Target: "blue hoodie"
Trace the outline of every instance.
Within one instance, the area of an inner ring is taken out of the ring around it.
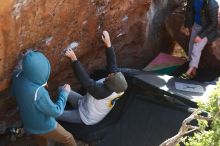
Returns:
[[[11,89],[12,95],[16,97],[17,102],[22,120],[26,131],[31,134],[44,134],[54,130],[57,126],[57,122],[54,118],[60,116],[63,112],[66,104],[68,93],[67,91],[63,90],[60,92],[56,102],[55,103],[51,101],[48,91],[44,87],[46,84],[50,74],[50,64],[47,58],[43,54],[39,52],[35,52],[31,51],[23,58],[22,65],[22,69],[19,74],[15,73],[13,76],[12,88]]]

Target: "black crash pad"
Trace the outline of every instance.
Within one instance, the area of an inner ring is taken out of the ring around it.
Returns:
[[[171,76],[153,73],[144,73],[146,74],[137,75],[135,76],[136,80],[134,81],[138,82],[135,84],[143,85],[144,88],[153,89],[157,92],[161,92],[160,94],[174,98],[179,100],[188,105],[193,107],[197,107],[196,102],[199,101],[203,101],[207,100],[208,96],[209,95],[211,91],[213,91],[216,86],[215,85],[211,85],[204,83],[196,81],[189,80],[185,80]]]
[[[96,146],[157,146],[167,139],[175,135],[180,127],[182,122],[188,115],[187,113],[182,111],[171,108],[146,101],[140,98],[135,98],[130,105],[128,110],[124,113],[122,117],[115,127],[109,130],[109,134],[104,138],[102,142]]]
[[[143,72],[135,72],[133,75],[131,70],[129,70],[129,78],[127,78],[129,85],[129,87],[125,94],[119,99],[111,112],[99,123],[95,125],[89,126],[77,124],[68,123],[64,122],[60,122],[66,130],[70,131],[75,137],[96,146],[135,146],[133,145],[142,146],[156,146],[177,133],[182,122],[189,114],[188,109],[192,107],[187,104],[182,105],[171,102],[164,97],[164,92],[159,92],[162,90],[159,88],[155,88],[153,83],[146,79],[146,74],[150,79],[149,74],[155,75],[155,74]],[[187,101],[189,99],[183,98]]]

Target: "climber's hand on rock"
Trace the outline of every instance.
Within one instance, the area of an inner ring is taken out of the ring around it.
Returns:
[[[111,42],[109,34],[107,31],[103,31],[102,38],[102,39],[105,44],[107,48],[111,47]]]
[[[76,61],[77,59],[77,58],[73,50],[67,50],[65,53],[66,57],[70,58],[72,61]]]

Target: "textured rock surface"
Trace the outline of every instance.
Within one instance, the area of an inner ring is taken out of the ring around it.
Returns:
[[[104,66],[104,52],[100,37],[100,34],[103,29],[107,29],[111,35],[116,48],[117,55],[119,56],[119,64],[123,66],[134,66],[134,64],[140,64],[144,46],[144,40],[146,21],[146,13],[150,5],[147,0],[140,0],[136,1],[132,0],[120,0],[95,0],[91,1],[85,0],[63,0],[59,1],[53,0],[40,0],[36,1],[28,0],[14,0],[4,1],[2,0],[3,5],[0,6],[0,22],[1,20],[0,27],[0,76],[1,90],[6,88],[11,76],[12,70],[17,60],[19,55],[24,49],[31,48],[36,48],[45,53],[52,65],[52,74],[50,80],[56,84],[61,81],[67,82],[72,76],[72,72],[68,62],[61,53],[63,49],[73,42],[79,43],[76,53],[79,58],[88,70],[91,71],[95,68]]]
[[[62,55],[61,51],[73,42],[80,44],[76,52],[82,62],[90,72],[97,67],[103,67],[104,55],[103,45],[100,41],[100,34],[103,29],[107,29],[110,33],[117,52],[119,62],[119,66],[134,67],[141,67],[147,63],[159,51],[166,51],[171,47],[172,41],[164,28],[164,20],[171,10],[172,11],[179,1],[157,0],[151,2],[148,0],[90,0],[63,0],[59,1],[53,0],[40,0],[36,1],[30,0],[11,0],[5,1],[1,0],[0,13],[0,85],[0,91],[6,88],[11,76],[12,70],[17,60],[20,53],[27,48],[36,48],[44,53],[49,59],[52,65],[52,74],[50,80],[56,84],[61,81],[67,81],[73,76],[67,60]]]
[[[168,17],[167,16],[166,23],[166,27],[169,33],[175,41],[179,43],[186,52],[188,51],[188,47],[189,37],[187,37],[181,30],[182,25],[183,27],[184,19],[184,13],[183,9],[178,9]],[[213,42],[208,44],[205,48],[202,53],[200,64],[200,67],[204,69],[213,69],[220,70],[220,38],[219,38]],[[220,18],[219,20],[219,28],[220,26]],[[175,22],[175,26],[174,24],[173,22]]]
[[[15,100],[9,97],[7,90],[13,69],[18,59],[21,52],[29,48],[36,48],[44,53],[50,60],[52,68],[52,73],[49,82],[49,86],[51,93],[55,93],[57,86],[67,82],[71,84],[73,88],[76,88],[77,82],[71,69],[69,61],[62,55],[62,50],[73,42],[78,43],[76,53],[79,59],[90,73],[95,69],[105,67],[105,60],[104,51],[100,36],[101,32],[105,29],[109,31],[116,50],[119,66],[126,67],[140,68],[145,66],[150,60],[160,52],[169,52],[173,46],[173,41],[168,32],[166,31],[164,22],[166,18],[182,1],[182,0],[129,0],[42,0],[0,0],[0,90],[0,111],[8,110],[15,108]],[[4,116],[4,111],[0,118],[1,120]]]

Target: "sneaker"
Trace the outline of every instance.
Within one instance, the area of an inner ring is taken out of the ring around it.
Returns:
[[[188,73],[183,73],[179,78],[186,80],[190,80],[194,78],[194,76],[192,75],[186,74]]]

